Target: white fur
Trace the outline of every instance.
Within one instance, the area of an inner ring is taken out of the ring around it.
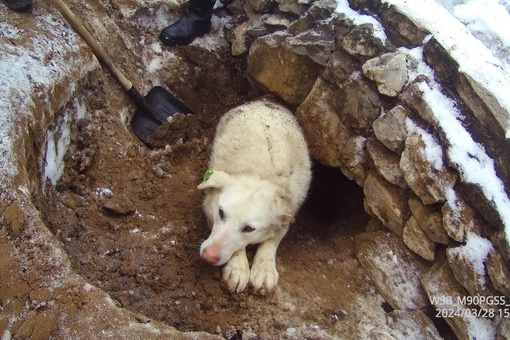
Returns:
[[[241,292],[250,284],[255,291],[263,294],[273,290],[278,280],[275,259],[277,247],[294,220],[294,216],[305,199],[311,179],[310,162],[307,146],[303,134],[292,113],[282,106],[265,99],[261,99],[242,105],[227,112],[221,119],[217,128],[209,166],[213,171],[211,176],[197,187],[205,192],[204,209],[212,230],[210,236],[201,246],[200,253],[202,258],[211,264],[219,266],[224,264],[223,277],[230,292]],[[259,244],[251,270],[246,255],[245,247],[250,244]],[[248,227],[255,228],[251,232]]]

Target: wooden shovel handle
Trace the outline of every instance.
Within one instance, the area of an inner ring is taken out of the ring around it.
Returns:
[[[131,82],[126,77],[113,63],[112,61],[103,49],[82,23],[80,20],[69,8],[62,0],[50,0],[59,11],[65,19],[72,27],[85,41],[92,50],[94,54],[108,69],[117,79],[125,89],[129,91],[133,86]]]

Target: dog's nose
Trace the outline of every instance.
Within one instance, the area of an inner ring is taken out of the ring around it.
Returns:
[[[218,262],[220,258],[219,254],[216,250],[211,247],[203,249],[203,250],[201,255],[202,259],[210,264],[214,264]]]

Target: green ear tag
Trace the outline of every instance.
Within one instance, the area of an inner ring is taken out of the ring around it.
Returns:
[[[211,169],[207,169],[204,174],[203,181],[207,181],[210,178],[214,171]]]

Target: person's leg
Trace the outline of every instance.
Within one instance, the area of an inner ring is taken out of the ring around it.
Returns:
[[[171,46],[184,45],[190,44],[196,37],[204,35],[210,31],[212,14],[215,0],[190,0],[185,13],[178,21],[162,30],[160,35],[160,39],[163,43]]]
[[[26,10],[30,8],[32,5],[32,0],[1,0],[8,8],[13,10],[20,11]]]

